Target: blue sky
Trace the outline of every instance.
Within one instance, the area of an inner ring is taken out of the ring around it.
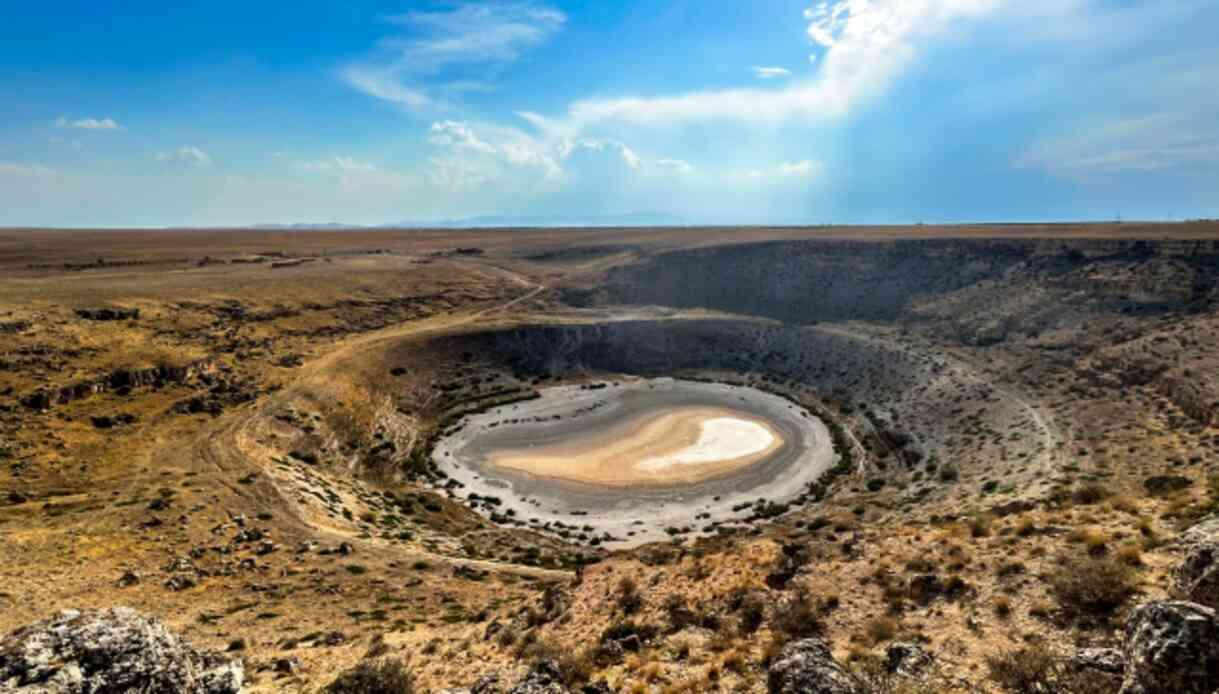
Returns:
[[[364,224],[500,215],[562,218],[649,212],[697,223],[843,223],[1219,217],[1219,5],[1212,0],[804,0],[397,2],[171,3],[30,3],[7,8],[0,37],[0,226],[167,226],[339,221]]]

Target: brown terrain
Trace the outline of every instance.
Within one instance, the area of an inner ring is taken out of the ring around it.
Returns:
[[[71,608],[127,606],[157,618],[196,646],[242,660],[246,691],[320,691],[349,667],[399,658],[413,674],[417,692],[470,686],[490,674],[505,688],[546,659],[557,663],[563,688],[515,691],[738,692],[845,690],[776,689],[775,673],[790,643],[819,636],[857,692],[1160,691],[1132,688],[1129,617],[1143,604],[1185,596],[1181,566],[1219,501],[1219,222],[1179,224],[448,231],[0,231],[0,634]],[[669,529],[672,541],[610,551],[578,521],[540,531],[445,482],[429,459],[433,442],[465,414],[528,397],[541,385],[602,382],[629,374],[751,384],[816,411],[833,432],[840,463],[796,503],[759,499],[735,522]],[[1125,675],[1087,660],[1105,647],[1125,654]],[[919,652],[910,667],[885,667],[903,648]]]

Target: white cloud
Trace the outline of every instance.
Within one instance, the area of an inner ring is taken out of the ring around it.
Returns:
[[[791,76],[791,71],[785,68],[779,67],[756,66],[751,68],[756,77],[760,79],[773,79]]]
[[[615,150],[627,166],[633,169],[639,169],[642,164],[642,160],[629,146],[622,142],[610,139],[581,138],[574,140],[562,140],[558,145],[558,151],[560,159],[567,159],[577,150],[581,149],[595,151]]]
[[[436,102],[423,91],[400,83],[396,69],[388,67],[352,65],[342,70],[341,75],[350,85],[372,97],[400,105],[412,110],[419,111],[435,106]]]
[[[340,69],[340,76],[352,86],[373,97],[395,103],[416,111],[445,107],[444,103],[428,91],[436,89],[457,93],[473,90],[485,91],[492,88],[483,81],[457,80],[433,82],[432,78],[449,68],[457,67],[505,65],[514,61],[525,51],[543,42],[564,25],[566,17],[560,10],[530,2],[469,2],[438,11],[413,11],[388,18],[402,33],[379,41],[374,55]]]
[[[795,162],[784,162],[763,168],[757,168],[730,170],[723,173],[721,177],[728,181],[745,181],[761,183],[776,184],[784,180],[803,179],[819,175],[825,166],[820,162],[811,160],[802,160]]]
[[[780,176],[791,177],[806,177],[812,175],[820,169],[820,164],[809,160],[804,160],[797,162],[780,164],[777,171]]]
[[[159,153],[156,157],[158,161],[181,164],[190,166],[201,167],[206,167],[211,165],[212,159],[209,154],[197,147],[188,145],[171,152]]]
[[[430,129],[431,134],[429,141],[434,144],[489,154],[494,154],[496,150],[494,146],[479,139],[467,123],[449,120],[433,123]]]
[[[375,171],[376,167],[372,164],[358,161],[351,157],[338,156],[327,159],[303,163],[303,169],[320,172],[342,172],[346,173]]]
[[[818,60],[820,67],[813,77],[778,88],[748,88],[709,90],[657,96],[632,96],[578,100],[570,106],[567,117],[575,128],[611,121],[642,125],[653,125],[687,121],[730,120],[771,123],[796,118],[824,118],[844,115],[858,103],[883,89],[912,61],[923,42],[963,20],[982,17],[1000,8],[1007,0],[838,0],[820,3],[805,13],[808,35],[824,54]]]
[[[555,155],[546,144],[514,128],[490,125],[472,125],[466,122],[449,120],[432,123],[429,141],[454,153],[488,159],[511,167],[537,170],[545,179],[558,180],[563,173]],[[453,163],[449,168],[463,168]]]
[[[1219,113],[1207,112],[1198,114],[1161,113],[1149,116],[1113,120],[1064,136],[1036,143],[1016,161],[1017,168],[1038,169],[1055,176],[1083,183],[1097,183],[1125,174],[1200,169],[1212,175],[1219,161]]]
[[[694,168],[689,162],[679,159],[666,158],[657,160],[654,164],[659,168],[676,171],[683,174],[688,174],[693,173]]]
[[[96,118],[85,118],[71,121],[65,117],[60,117],[55,122],[55,126],[59,128],[68,128],[90,130],[121,130],[124,128],[111,118],[94,119]]]

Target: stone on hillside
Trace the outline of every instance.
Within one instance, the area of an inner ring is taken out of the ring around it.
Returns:
[[[1185,555],[1183,561],[1174,571],[1173,575],[1175,592],[1182,599],[1198,603],[1219,610],[1219,519],[1213,519],[1195,525],[1181,535],[1178,544],[1184,548]]]
[[[1118,675],[1122,674],[1125,668],[1124,657],[1121,651],[1115,648],[1083,648],[1076,651],[1070,659],[1070,665],[1077,670],[1089,670]]]
[[[1211,694],[1219,688],[1219,622],[1213,609],[1195,603],[1169,601],[1147,603],[1137,608],[1128,619],[1125,629],[1125,675],[1120,694],[1156,694],[1166,692],[1177,694]]]
[[[856,688],[852,678],[833,658],[828,646],[821,639],[807,638],[787,644],[769,668],[768,677],[768,694],[856,694]]]
[[[562,676],[557,665],[553,661],[545,660],[535,665],[528,675],[509,690],[506,694],[569,694],[568,688],[564,685]]]
[[[934,662],[934,657],[920,645],[912,642],[894,642],[886,649],[886,666],[889,672],[904,677],[916,677],[924,673]]]
[[[242,687],[244,672],[240,661],[212,653],[198,651],[155,619],[146,617],[129,608],[118,607],[105,610],[66,610],[53,617],[17,630],[0,641],[0,690],[17,694],[92,694],[98,692],[131,692],[137,694],[151,694],[159,692],[192,692],[200,694],[236,694]]]

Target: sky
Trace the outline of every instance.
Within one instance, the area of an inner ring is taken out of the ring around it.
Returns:
[[[380,2],[301,0],[294,2],[19,2],[6,9],[0,39],[0,226],[126,227],[215,226],[281,223],[417,224],[491,216],[557,221],[633,215],[693,224],[835,224],[1219,218],[1219,4],[1213,0],[697,0]]]

